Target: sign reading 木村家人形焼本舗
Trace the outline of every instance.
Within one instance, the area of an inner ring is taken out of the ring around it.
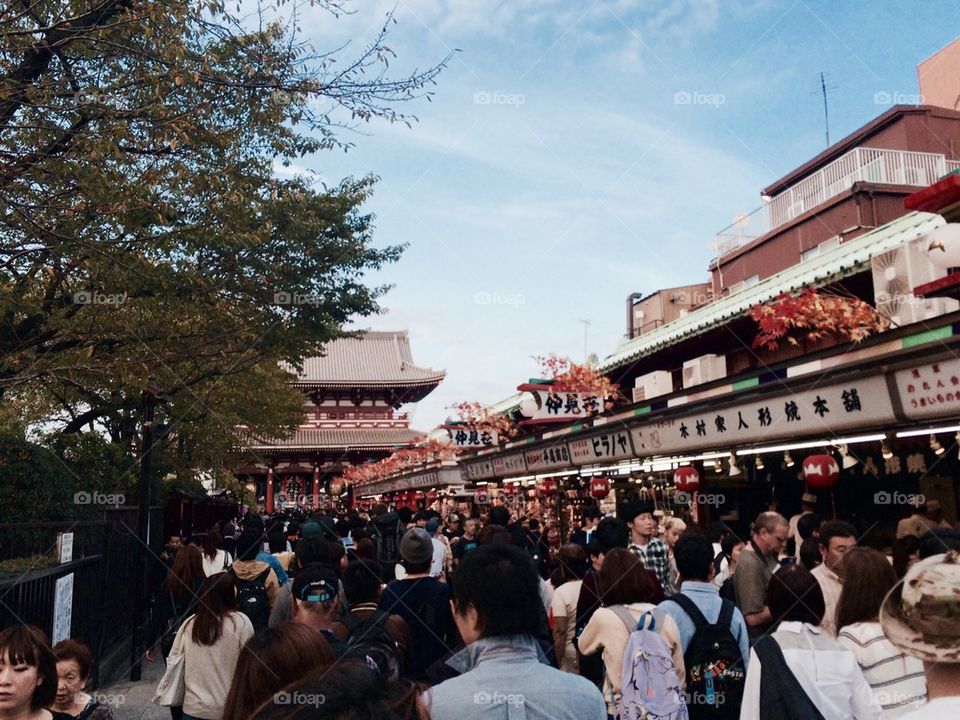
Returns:
[[[775,440],[817,435],[828,437],[842,431],[866,427],[879,427],[897,420],[884,376],[876,376],[816,387],[797,392],[776,393],[722,408],[709,409],[639,426],[630,430],[635,454],[639,457],[768,443]]]

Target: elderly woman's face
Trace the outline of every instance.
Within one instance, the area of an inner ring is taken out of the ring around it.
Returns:
[[[79,664],[73,659],[57,662],[57,668],[58,682],[56,698],[57,705],[65,706],[73,702],[77,694],[82,691],[86,679],[81,675]]]

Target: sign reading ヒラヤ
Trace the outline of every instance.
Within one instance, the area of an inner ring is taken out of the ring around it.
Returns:
[[[792,393],[784,393],[753,400],[722,409],[708,410],[641,426],[631,431],[634,451],[640,457],[708,448],[728,447],[766,442],[801,435],[820,434],[827,435],[842,430],[894,421],[894,412],[884,378],[880,375]]]
[[[571,459],[574,465],[587,465],[602,461],[619,460],[634,457],[629,430],[622,430],[612,431],[568,441],[568,447]]]

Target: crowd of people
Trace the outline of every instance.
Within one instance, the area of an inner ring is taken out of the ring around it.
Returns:
[[[369,514],[252,513],[191,538],[172,537],[163,554],[168,573],[155,597],[146,659],[166,662],[154,701],[169,707],[172,720],[229,720],[250,718],[471,720],[475,718],[581,719],[700,718],[955,718],[960,706],[960,536],[920,509],[897,529],[900,536],[887,553],[860,544],[857,529],[842,520],[823,521],[810,506],[789,521],[774,511],[759,514],[745,539],[718,523],[705,528],[660,514],[642,499],[633,499],[608,518],[590,506],[565,542],[535,518],[519,518],[499,504],[473,516],[374,507]],[[89,649],[72,639],[50,647],[40,629],[23,627],[0,631],[0,718],[111,718],[110,709],[83,692],[91,665]]]

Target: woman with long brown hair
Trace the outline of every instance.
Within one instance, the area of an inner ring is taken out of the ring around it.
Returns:
[[[236,586],[231,573],[219,573],[206,579],[200,589],[196,614],[187,619],[179,630],[171,650],[171,655],[182,655],[184,666],[184,689],[183,720],[220,720],[242,648],[255,632],[248,617],[236,610]]]
[[[623,659],[630,635],[644,614],[656,610],[652,602],[658,591],[652,577],[633,553],[623,548],[614,548],[605,555],[598,579],[601,598],[604,606],[594,612],[578,641],[579,651],[586,656],[601,650],[605,669],[604,693],[610,715],[617,715],[621,692],[621,674]],[[655,627],[671,651],[674,665],[681,687],[685,679],[685,668],[678,627],[672,617],[664,613],[658,616]]]
[[[221,535],[217,526],[214,526],[202,536],[202,562],[204,575],[207,577],[217,573],[226,571],[231,563],[231,559],[229,555],[223,548],[223,543]]]
[[[250,718],[257,707],[271,698],[285,686],[334,663],[335,659],[333,652],[323,635],[302,624],[285,621],[256,635],[248,641],[241,651],[223,713],[225,718]]]
[[[201,552],[197,546],[190,544],[181,547],[155,601],[156,610],[146,659],[151,663],[155,658],[158,647],[164,660],[169,656],[177,631],[186,619],[195,612],[200,588],[205,578]],[[172,720],[181,720],[182,711],[180,707],[175,706],[170,708]]]
[[[920,660],[906,655],[887,639],[879,623],[879,609],[885,597],[898,580],[896,572],[884,555],[873,549],[865,547],[854,547],[844,555],[840,568],[843,585],[836,612],[836,624],[839,640],[853,652],[878,703],[883,707],[885,719],[898,717],[912,711],[926,700],[926,685],[923,665]]]

